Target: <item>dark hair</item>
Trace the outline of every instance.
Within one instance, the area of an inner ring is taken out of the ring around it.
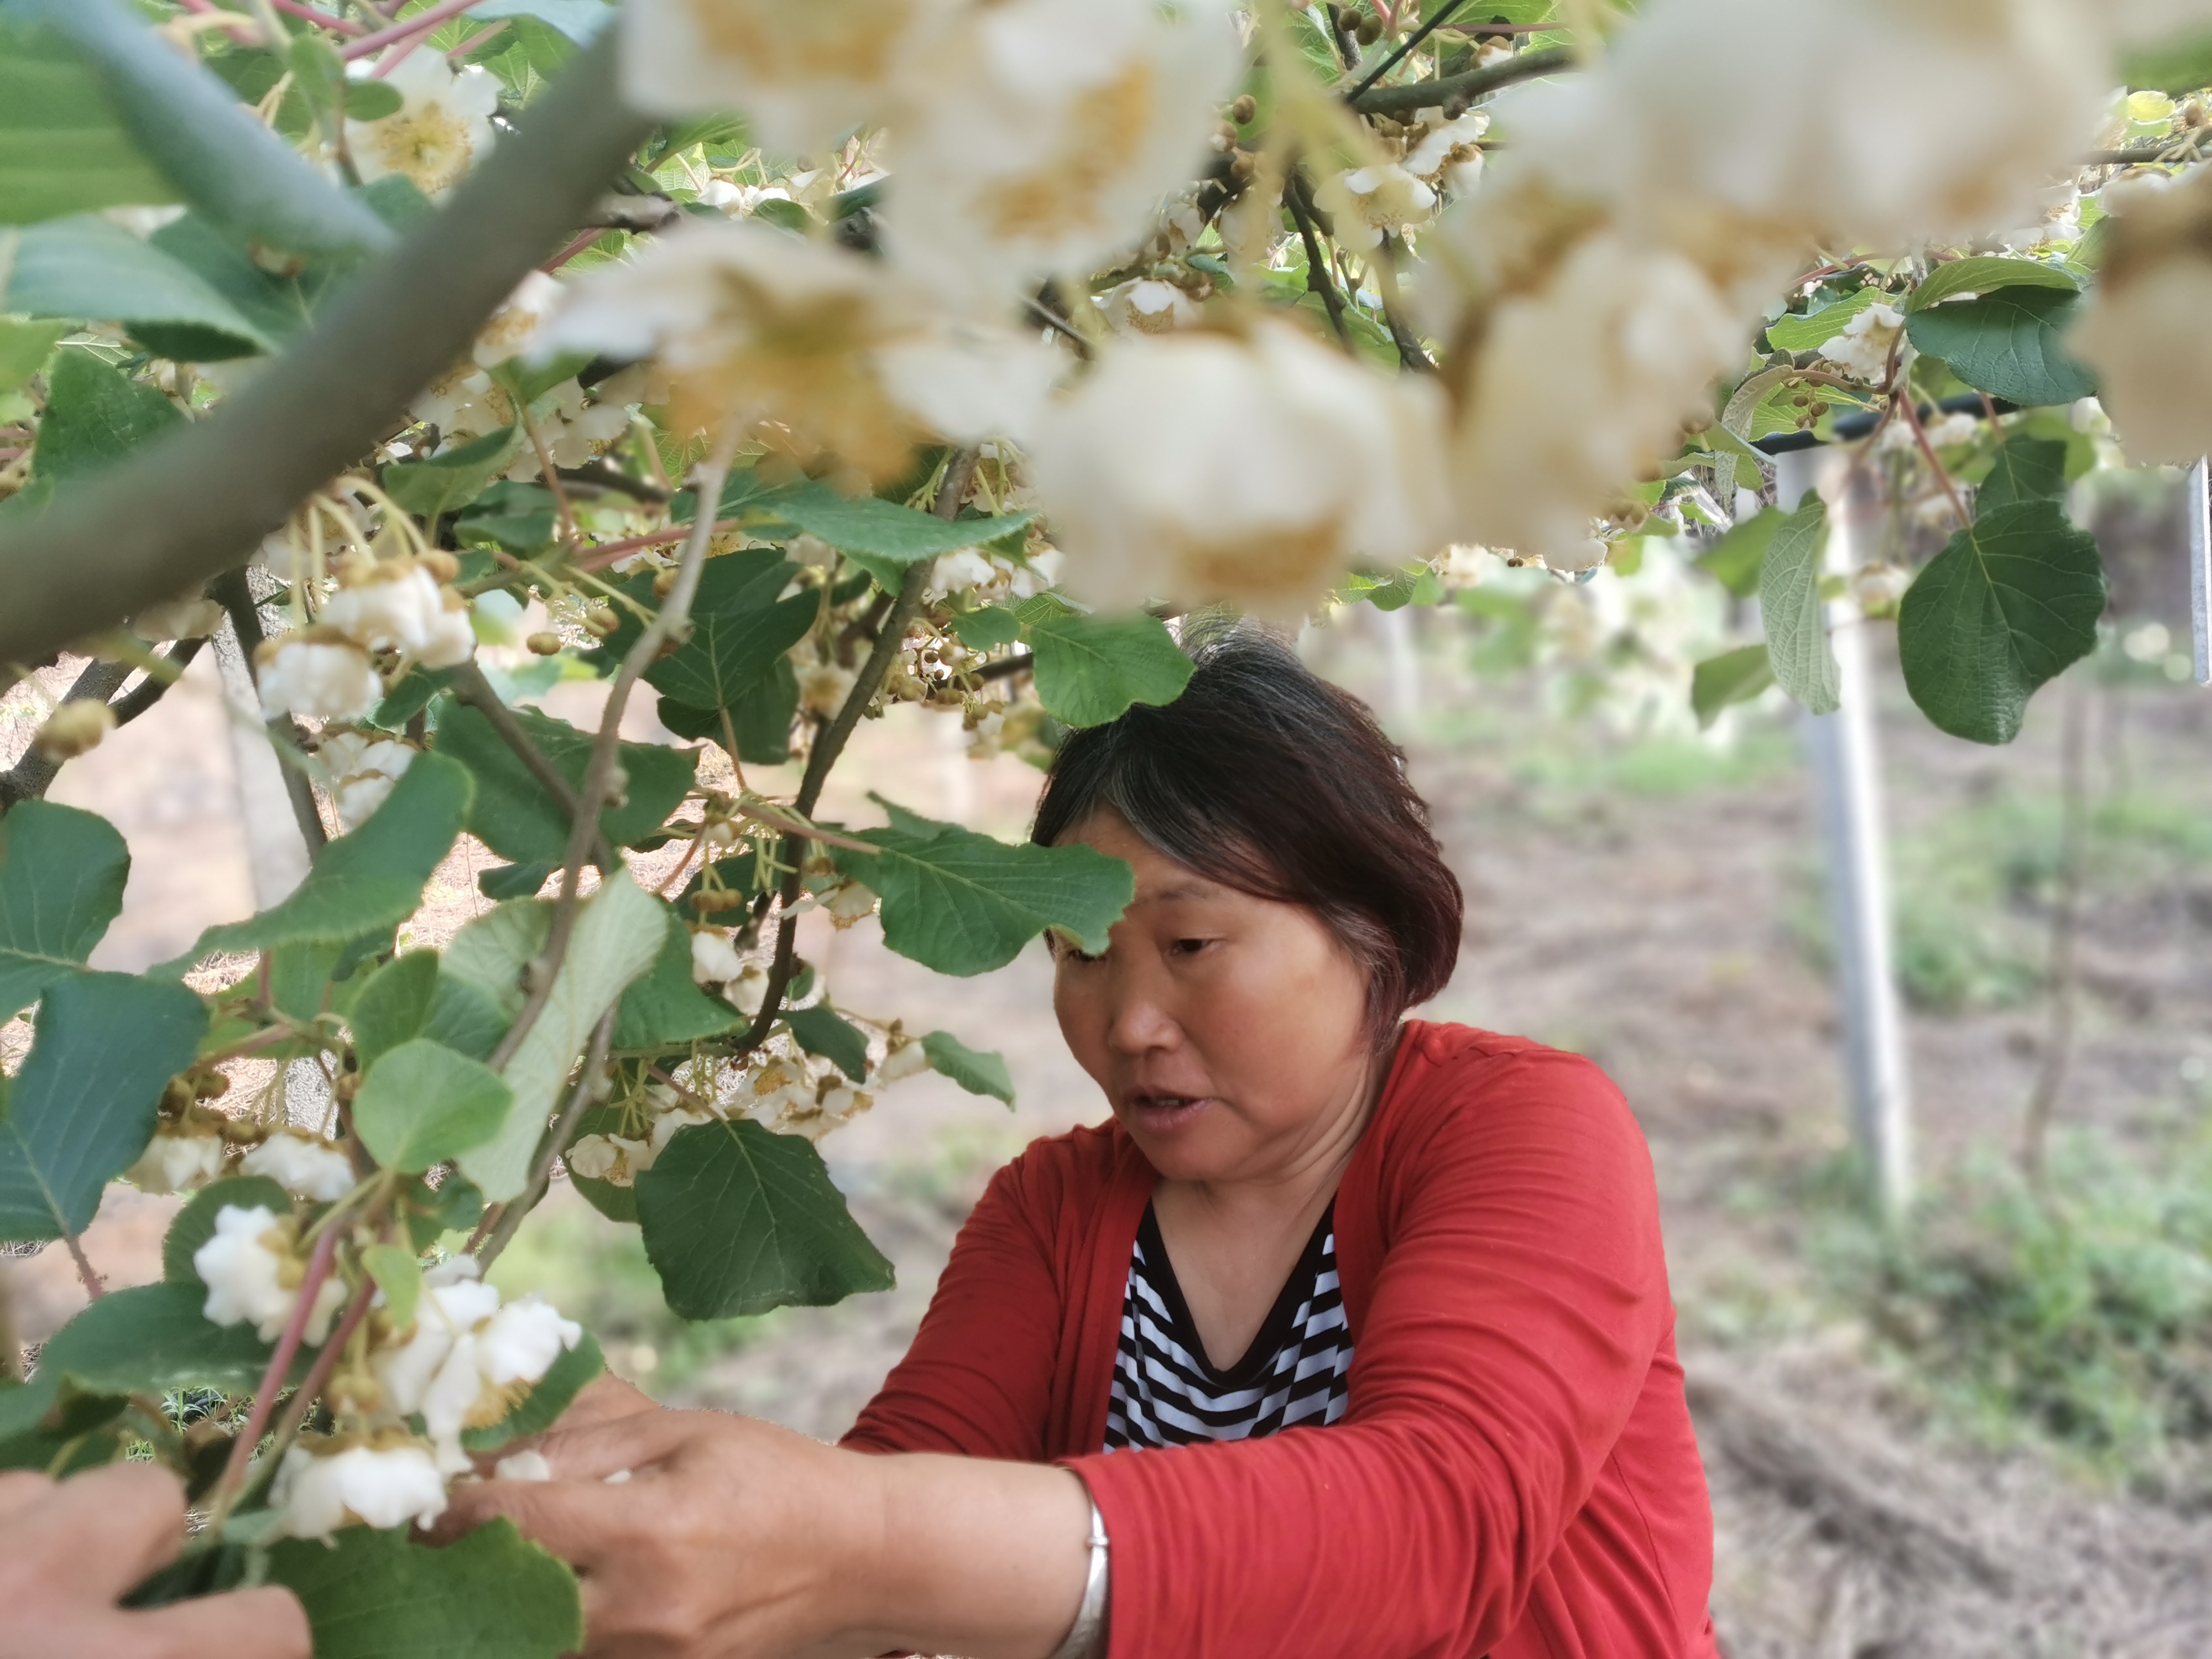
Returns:
[[[1426,806],[1406,778],[1403,752],[1389,740],[1364,702],[1313,673],[1284,643],[1250,624],[1188,628],[1184,641],[1195,669],[1182,695],[1167,706],[1133,705],[1115,721],[1069,734],[1053,762],[1031,834],[1035,843],[1054,845],[1103,806],[1112,808],[1152,848],[1225,887],[1313,909],[1369,972],[1368,1035],[1379,1044],[1407,1007],[1426,1000],[1444,986],[1455,965],[1462,921],[1462,893],[1431,830]]]

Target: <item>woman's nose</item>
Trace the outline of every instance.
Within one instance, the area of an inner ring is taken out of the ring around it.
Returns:
[[[1138,968],[1124,966],[1111,976],[1107,1039],[1117,1051],[1134,1054],[1176,1045],[1181,1040],[1180,1026],[1152,976]]]

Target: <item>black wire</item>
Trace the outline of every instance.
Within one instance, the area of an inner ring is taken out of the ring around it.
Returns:
[[[1431,18],[1423,24],[1346,96],[1347,102],[1355,101],[1375,86],[1385,74],[1394,68],[1450,17],[1465,0],[1446,0],[1446,3]]]

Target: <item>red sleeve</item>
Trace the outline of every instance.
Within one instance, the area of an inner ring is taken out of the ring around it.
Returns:
[[[1642,1134],[1618,1092],[1595,1066],[1570,1055],[1540,1050],[1467,1055],[1423,1082],[1458,1098],[1406,1124],[1413,1143],[1393,1147],[1383,1203],[1387,1249],[1358,1331],[1346,1418],[1329,1428],[1299,1428],[1258,1441],[1073,1459],[1091,1488],[1113,1540],[1111,1659],[1179,1653],[1218,1659],[1483,1654],[1520,1623],[1534,1583],[1589,1494],[1635,1404],[1670,1318],[1652,1172]]]
[[[872,1452],[927,1452],[1036,1462],[1046,1459],[1045,1434],[1062,1302],[1048,1242],[1032,1224],[1034,1186],[1051,1183],[1046,1161],[1031,1153],[1000,1170],[963,1227],[914,1343],[840,1444]]]

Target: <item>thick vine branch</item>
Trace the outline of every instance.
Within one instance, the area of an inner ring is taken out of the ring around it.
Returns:
[[[0,535],[0,662],[40,663],[64,645],[221,573],[282,524],[302,498],[365,454],[404,416],[408,402],[466,351],[477,329],[531,269],[587,216],[650,126],[623,105],[617,93],[615,30],[606,31],[520,118],[520,125],[455,191],[446,209],[340,294],[306,337],[210,415],[101,474],[95,487],[67,492],[46,511],[12,521]]]
[[[1407,115],[1421,108],[1445,106],[1454,101],[1468,102],[1519,82],[1573,68],[1577,57],[1571,47],[1556,46],[1521,52],[1499,63],[1455,75],[1408,83],[1372,88],[1349,100],[1352,107],[1362,114]]]

